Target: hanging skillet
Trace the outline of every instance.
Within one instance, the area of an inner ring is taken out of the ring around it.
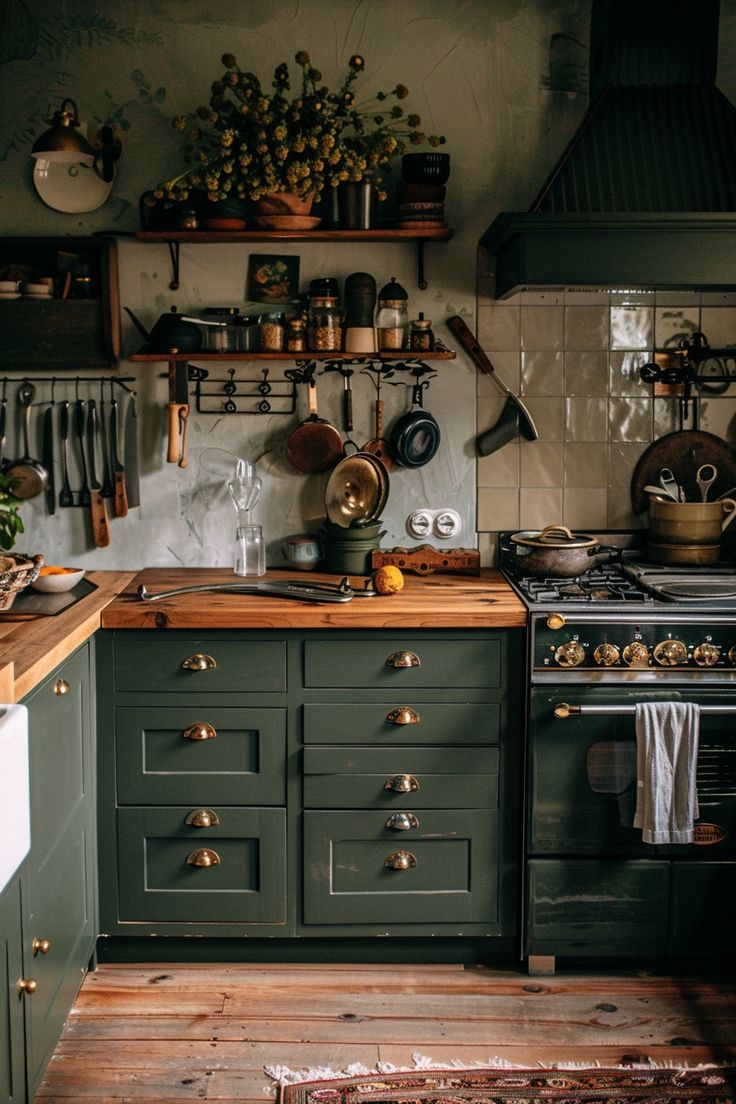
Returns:
[[[308,473],[322,472],[334,467],[343,454],[343,440],[337,429],[324,419],[318,418],[316,380],[311,378],[308,387],[310,415],[291,432],[286,442],[285,451],[289,462],[300,471]]]
[[[422,407],[422,393],[427,384],[418,382],[412,386],[412,407],[410,411],[399,417],[392,427],[389,440],[390,451],[397,463],[405,467],[418,468],[428,463],[435,455],[439,447],[441,437],[439,425],[433,416]]]

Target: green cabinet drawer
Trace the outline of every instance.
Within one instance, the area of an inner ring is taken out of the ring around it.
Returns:
[[[361,702],[308,703],[304,707],[304,744],[337,744],[346,743],[395,744],[493,744],[499,742],[501,722],[501,703],[438,703],[418,701],[405,697],[369,703]]]
[[[421,747],[347,748],[332,747],[309,747],[304,749],[304,806],[308,808],[398,808],[409,799],[413,804],[427,808],[450,808],[497,807],[499,756],[498,748],[425,748]]]
[[[285,797],[286,710],[278,707],[162,707],[120,707],[115,710],[117,793],[119,804],[208,803],[255,805],[284,804]]]
[[[385,812],[339,812],[309,811],[304,814],[305,924],[394,924],[496,922],[498,911],[497,863],[498,833],[497,813],[489,810],[416,810],[417,828],[400,832],[387,827]]]
[[[669,953],[676,956],[697,955],[733,955],[734,931],[733,908],[724,903],[736,900],[736,862],[678,862],[672,864]]]
[[[286,640],[236,640],[227,638],[167,633],[165,637],[149,633],[137,635],[127,633],[123,635],[116,634],[114,648],[114,676],[116,691],[197,693],[238,692],[273,692],[286,690]]]
[[[651,860],[617,860],[603,858],[566,860],[543,859],[531,860],[528,865],[527,920],[527,940],[526,953],[544,955],[585,955],[621,956],[662,955],[666,950],[670,869],[668,862]]]
[[[310,688],[343,688],[350,687],[384,689],[399,693],[418,688],[445,689],[479,688],[496,689],[502,685],[502,660],[503,638],[483,636],[476,639],[452,637],[423,639],[414,632],[403,634],[351,637],[306,641],[304,655],[305,685]],[[411,653],[419,665],[393,666],[404,661],[401,653]]]
[[[185,823],[196,808],[186,807],[130,807],[117,810],[120,918],[121,922],[233,922],[284,923],[286,919],[286,832],[285,809],[214,807],[218,823],[203,829]],[[219,861],[207,865],[205,852]]]

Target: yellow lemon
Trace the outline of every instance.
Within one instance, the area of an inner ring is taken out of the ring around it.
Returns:
[[[380,594],[391,594],[399,592],[404,587],[404,578],[399,568],[392,565],[387,565],[379,568],[374,574],[373,580],[375,588]]]

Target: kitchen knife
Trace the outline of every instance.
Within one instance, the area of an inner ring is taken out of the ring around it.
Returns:
[[[47,512],[51,515],[55,514],[56,504],[54,469],[53,424],[53,415],[54,403],[50,402],[44,415],[42,438],[42,462],[48,474],[48,479],[45,492]]]
[[[186,444],[187,424],[189,415],[188,394],[188,365],[186,360],[172,360],[169,364],[168,440],[167,461],[183,468],[187,466]]]
[[[118,405],[117,401],[113,395],[110,405],[110,419],[109,424],[110,450],[113,473],[114,490],[113,509],[116,517],[125,517],[128,512],[128,502],[126,493],[124,468],[118,452]]]
[[[140,502],[139,460],[138,445],[138,419],[135,395],[131,395],[127,406],[125,418],[123,447],[125,483],[128,507],[138,507]]]
[[[0,401],[0,469],[2,471],[4,451],[6,443],[6,428],[7,406],[7,398],[3,397]]]
[[[91,494],[88,479],[85,448],[86,410],[86,401],[80,398],[76,400],[74,431],[78,440],[82,477],[82,485],[79,494],[79,504],[83,506],[90,505]]]
[[[74,500],[69,478],[69,455],[68,448],[69,426],[69,402],[65,399],[60,405],[60,425],[62,476],[62,484],[59,494],[59,506],[64,507],[74,506]]]
[[[97,477],[96,463],[97,440],[99,431],[96,402],[93,398],[88,401],[89,411],[89,432],[88,477],[90,492],[90,507],[94,542],[97,547],[107,547],[110,542],[110,535],[106,504],[105,500],[101,492],[101,485]]]

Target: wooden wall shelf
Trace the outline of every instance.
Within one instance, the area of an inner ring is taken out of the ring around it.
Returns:
[[[407,350],[397,355],[392,353],[380,352],[369,354],[354,355],[342,352],[315,352],[307,351],[303,353],[285,352],[272,353],[252,352],[219,353],[215,352],[178,352],[161,353],[141,352],[131,355],[129,360],[136,362],[222,361],[229,362],[267,361],[285,361],[294,363],[308,361],[338,361],[363,363],[367,361],[396,362],[444,360],[452,360],[456,358],[455,350],[442,350],[424,353]]]

